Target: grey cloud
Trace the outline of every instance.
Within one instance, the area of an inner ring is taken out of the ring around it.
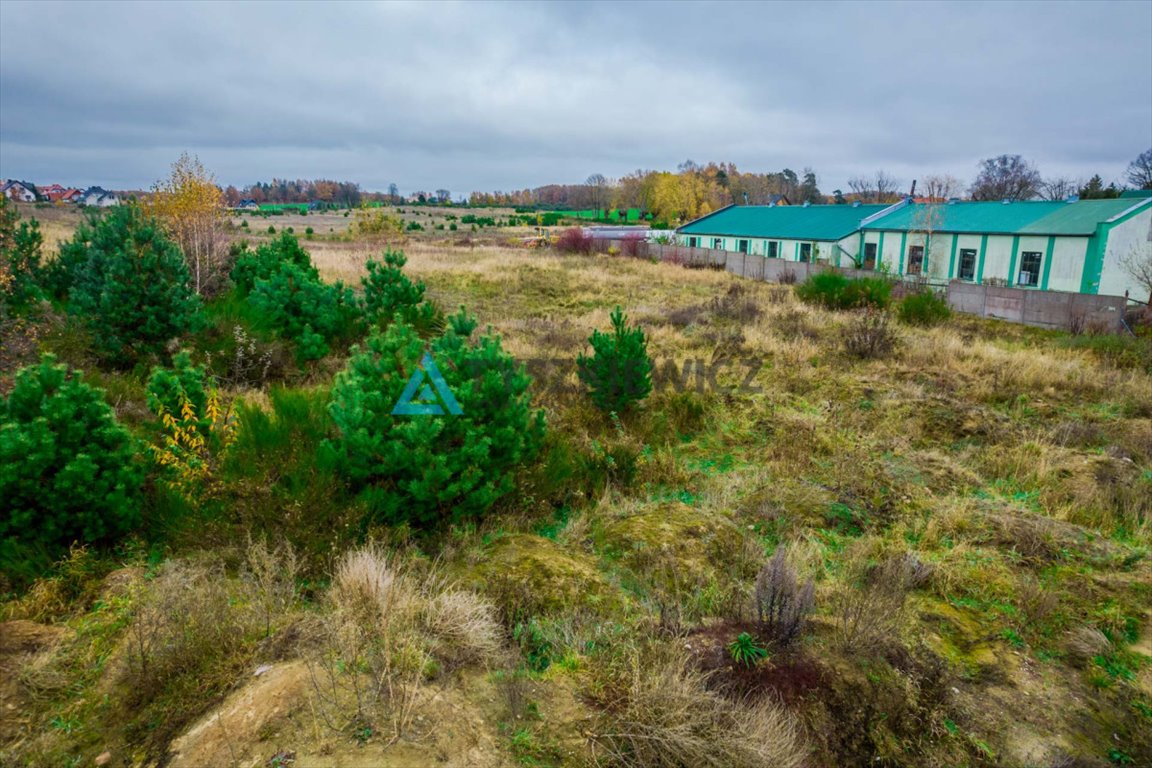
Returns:
[[[1024,154],[1048,173],[1118,178],[1129,160],[1152,143],[1152,6],[1145,3],[1035,4],[740,3],[726,4],[410,4],[36,3],[0,2],[0,175],[50,181],[147,187],[184,148],[198,153],[224,183],[242,184],[275,175],[348,177],[378,190],[394,180],[403,188],[508,189],[583,178],[593,171],[616,176],[638,168],[672,168],[683,159],[732,161],[745,170],[814,167],[827,191],[854,175],[884,168],[905,180],[936,171],[971,179],[980,158],[1006,151]]]

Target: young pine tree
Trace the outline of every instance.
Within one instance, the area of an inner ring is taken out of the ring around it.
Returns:
[[[425,284],[421,281],[412,281],[402,270],[407,261],[402,251],[387,249],[383,254],[383,263],[370,259],[366,263],[368,275],[361,280],[364,291],[364,303],[366,315],[373,321],[390,321],[396,313],[400,313],[404,320],[422,332],[426,332],[443,327],[443,317],[434,304],[425,300]]]
[[[39,284],[42,278],[41,250],[43,239],[36,219],[24,222],[19,222],[19,215],[14,204],[0,196],[0,318],[8,307],[19,311],[39,299],[41,294]]]
[[[640,327],[629,328],[623,310],[618,305],[611,315],[613,329],[610,334],[595,330],[589,341],[595,352],[591,358],[581,354],[577,359],[579,377],[589,389],[589,397],[598,408],[607,412],[621,413],[647,396],[652,390],[652,363],[647,353],[647,341]]]
[[[529,388],[531,380],[523,366],[502,349],[499,337],[489,332],[471,341],[476,322],[462,311],[449,318],[447,331],[427,345],[398,314],[383,332],[376,329],[361,348],[355,348],[345,370],[337,375],[329,409],[338,430],[338,438],[325,444],[325,451],[362,492],[372,517],[384,523],[423,526],[483,513],[514,489],[513,472],[524,462],[535,456],[542,442],[545,426],[542,412],[531,407]],[[414,374],[421,375],[419,367],[427,351],[459,406],[459,412],[436,415],[397,415],[392,412]]]
[[[139,525],[142,472],[136,460],[136,443],[131,435],[117,420],[102,391],[87,384],[48,354],[41,363],[18,371],[12,393],[0,402],[0,535],[0,566],[7,568],[15,563],[55,559],[75,541],[87,543],[110,542]]]
[[[84,318],[93,329],[97,350],[106,359],[118,365],[131,365],[140,358],[161,353],[169,341],[194,328],[199,321],[200,301],[190,287],[188,269],[177,245],[166,236],[155,220],[148,218],[136,205],[123,205],[110,211],[97,221],[91,231],[78,231],[75,239],[68,247],[70,272],[65,281],[69,288],[69,309]]]

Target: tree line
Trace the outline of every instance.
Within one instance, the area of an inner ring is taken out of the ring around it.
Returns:
[[[474,206],[501,206],[553,210],[617,210],[638,209],[644,216],[670,224],[688,221],[729,205],[763,205],[785,200],[791,204],[894,203],[908,194],[931,201],[965,197],[972,200],[1061,200],[1077,194],[1081,199],[1117,198],[1125,188],[1152,189],[1152,147],[1131,162],[1120,184],[1104,182],[1099,173],[1086,180],[1062,176],[1044,177],[1034,164],[1017,154],[1005,154],[983,160],[971,185],[948,174],[930,174],[913,182],[900,179],[883,170],[850,178],[846,190],[836,189],[827,195],[821,191],[815,171],[807,166],[799,173],[789,168],[762,173],[740,171],[734,163],[684,161],[674,172],[638,169],[615,180],[593,173],[583,183],[546,185],[514,191],[471,192],[466,202]],[[258,182],[242,188],[229,185],[221,190],[225,205],[234,206],[247,199],[260,203],[309,203],[313,201],[352,208],[366,202],[403,203],[409,199],[401,195],[396,184],[390,184],[386,192],[366,192],[357,182],[322,179],[273,179],[269,182]],[[451,203],[449,189],[414,194],[411,199],[429,203]]]
[[[937,202],[959,197],[974,200],[1062,200],[1076,194],[1082,199],[1102,199],[1118,197],[1125,188],[1152,189],[1152,147],[1130,162],[1121,184],[1104,182],[1099,173],[1087,180],[1064,177],[1046,177],[1021,155],[1007,154],[982,160],[971,185],[949,174],[932,174],[908,183],[883,170],[850,178],[846,190],[836,189],[827,195],[821,192],[815,171],[807,167],[799,174],[790,169],[765,173],[741,172],[734,163],[711,162],[701,165],[689,160],[670,171],[637,170],[614,181],[596,173],[580,184],[555,184],[509,192],[473,192],[468,200],[471,205],[528,207],[542,209],[637,210],[655,220],[672,224],[685,222],[732,204],[761,205],[774,203],[783,198],[791,204],[893,203],[908,195]]]

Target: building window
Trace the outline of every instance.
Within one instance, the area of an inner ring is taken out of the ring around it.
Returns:
[[[688,237],[688,246],[694,248],[699,247],[699,238],[695,236]]]
[[[799,250],[799,262],[808,262],[811,260],[812,244],[810,243],[801,243]]]
[[[1042,253],[1037,251],[1026,251],[1022,253],[1018,284],[1022,286],[1038,286],[1042,257]]]
[[[767,245],[767,256],[770,258],[778,258],[779,252],[779,241],[770,241]]]
[[[712,249],[722,250],[724,246],[723,243],[723,238],[716,237],[718,238],[713,238],[712,245]]]
[[[749,239],[739,239],[738,242],[738,250],[740,253],[747,254],[749,251]]]
[[[906,273],[912,275],[919,275],[922,273],[924,257],[924,246],[910,246],[908,249],[908,263]]]
[[[961,280],[971,281],[975,280],[977,251],[974,249],[960,249],[959,273],[958,275]]]
[[[863,268],[869,270],[874,270],[876,267],[877,255],[877,243],[865,243],[864,248]]]

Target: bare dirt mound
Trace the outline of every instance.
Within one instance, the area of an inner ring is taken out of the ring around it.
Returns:
[[[172,757],[170,764],[173,768],[189,768],[214,765],[260,765],[266,758],[261,742],[308,702],[309,673],[304,662],[296,661],[260,669],[261,673],[249,684],[229,696],[222,704],[199,721],[170,745]]]

